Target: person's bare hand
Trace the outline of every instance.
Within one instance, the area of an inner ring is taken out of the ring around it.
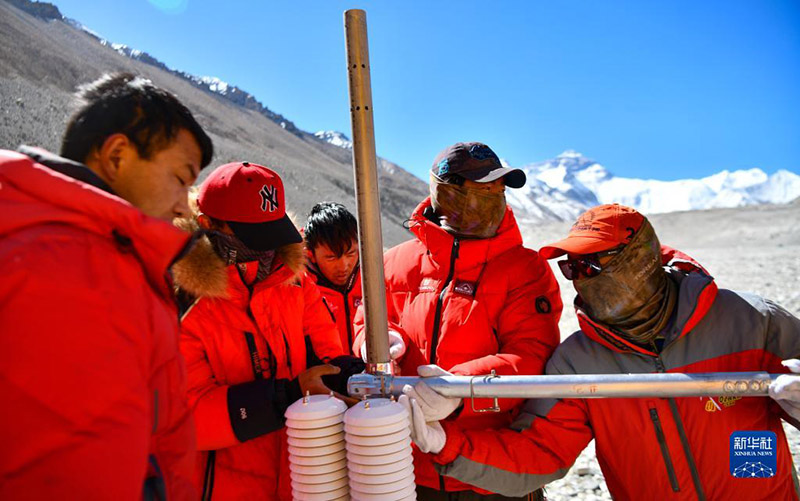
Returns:
[[[312,367],[305,370],[298,376],[298,380],[302,394],[331,394],[343,401],[350,407],[359,401],[358,400],[335,392],[326,386],[322,380],[322,376],[338,374],[341,370],[340,368],[329,364],[325,364]]]

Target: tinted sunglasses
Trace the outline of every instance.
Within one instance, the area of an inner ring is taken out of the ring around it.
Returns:
[[[602,271],[602,267],[599,262],[601,258],[618,254],[624,249],[624,245],[616,248],[600,252],[582,256],[578,258],[558,261],[559,268],[564,276],[569,280],[575,280],[581,278],[590,278],[598,275]]]

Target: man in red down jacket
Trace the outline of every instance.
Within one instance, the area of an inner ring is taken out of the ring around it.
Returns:
[[[312,208],[303,231],[308,259],[308,274],[318,285],[325,305],[338,328],[342,345],[348,352],[351,348],[354,340],[354,328],[353,324],[356,311],[362,300],[362,288],[359,264],[358,233],[357,222],[354,216],[341,204],[323,201]]]
[[[414,411],[413,435],[419,446],[434,453],[438,471],[445,475],[510,495],[520,495],[564,476],[581,451],[594,438],[599,462],[612,497],[623,500],[664,499],[745,499],[798,500],[796,473],[781,423],[781,417],[797,427],[800,416],[800,376],[782,375],[769,387],[772,398],[756,397],[588,399],[530,399],[510,430],[471,430],[449,422],[427,424],[416,403],[402,396],[400,400]],[[800,321],[779,306],[756,295],[717,289],[711,275],[685,255],[661,245],[648,221],[635,210],[614,204],[597,207],[581,215],[566,239],[541,249],[540,254],[549,258],[569,254],[559,265],[579,293],[575,303],[581,328],[558,347],[548,363],[547,374],[566,374],[739,372],[746,371],[786,372],[784,365],[800,373],[800,360],[786,360],[800,355]],[[738,431],[772,432],[767,447],[775,457],[776,470],[761,464],[756,472],[730,464]],[[428,406],[449,405],[429,399]]]
[[[336,327],[322,302],[319,290],[305,274],[302,238],[286,213],[283,184],[276,172],[257,164],[239,162],[220,166],[202,183],[197,201],[198,214],[189,222],[209,231],[196,252],[175,267],[176,283],[199,298],[183,317],[180,348],[187,365],[189,385],[188,393],[197,428],[198,447],[202,452],[197,459],[197,481],[202,484],[203,499],[291,499],[287,444],[283,416],[287,407],[306,393],[325,393],[345,387],[346,370],[338,382],[339,366],[321,365],[307,369],[306,336],[319,359],[336,364],[346,362]]]
[[[195,444],[191,416],[186,404],[184,367],[178,351],[178,313],[167,277],[169,265],[189,246],[191,236],[169,224],[172,218],[188,213],[187,189],[212,156],[211,141],[189,112],[175,97],[138,76],[122,74],[107,76],[83,88],[80,95],[86,104],[72,116],[63,139],[61,157],[35,148],[0,152],[0,311],[0,391],[4,411],[0,415],[0,499],[193,499],[198,495],[191,482]]]
[[[504,187],[520,188],[525,182],[524,172],[503,167],[493,151],[482,143],[458,143],[442,151],[432,165],[430,187],[431,197],[423,201],[412,214],[409,227],[417,238],[390,249],[384,258],[387,287],[387,303],[390,326],[403,339],[391,341],[390,351],[396,354],[406,350],[399,362],[401,374],[415,375],[420,365],[436,364],[456,375],[515,374],[542,374],[546,362],[559,340],[558,323],[562,307],[557,283],[547,263],[534,251],[523,247],[520,233],[512,211],[505,203]],[[438,499],[445,494],[450,499],[472,499],[495,489],[477,489],[472,483],[438,475],[429,456],[415,449],[415,473],[419,499]],[[521,400],[502,400],[500,412],[476,413],[469,404],[451,418],[466,429],[501,428],[510,424],[518,409]],[[491,407],[492,400],[478,399],[475,404],[478,408]],[[365,336],[362,331],[354,344],[358,354]],[[356,322],[363,331],[363,314],[360,308]]]

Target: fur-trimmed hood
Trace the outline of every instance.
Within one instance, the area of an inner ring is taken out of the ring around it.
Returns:
[[[194,297],[204,297],[223,298],[228,296],[229,282],[229,276],[225,262],[216,254],[210,241],[207,236],[203,235],[186,255],[172,266],[172,271],[175,285]],[[285,245],[277,249],[273,269],[278,265],[282,264],[286,266],[293,272],[286,282],[295,280],[305,272],[305,255],[303,243]],[[178,228],[191,232],[201,231],[196,219],[199,214],[194,195],[191,201],[192,216],[185,218],[174,219],[174,223]]]

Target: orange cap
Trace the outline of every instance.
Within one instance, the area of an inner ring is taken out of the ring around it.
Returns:
[[[607,250],[629,243],[644,221],[644,216],[634,209],[617,204],[607,204],[595,207],[581,214],[571,228],[567,238],[541,248],[539,252],[545,259],[551,259],[568,253],[582,255],[590,254]]]

